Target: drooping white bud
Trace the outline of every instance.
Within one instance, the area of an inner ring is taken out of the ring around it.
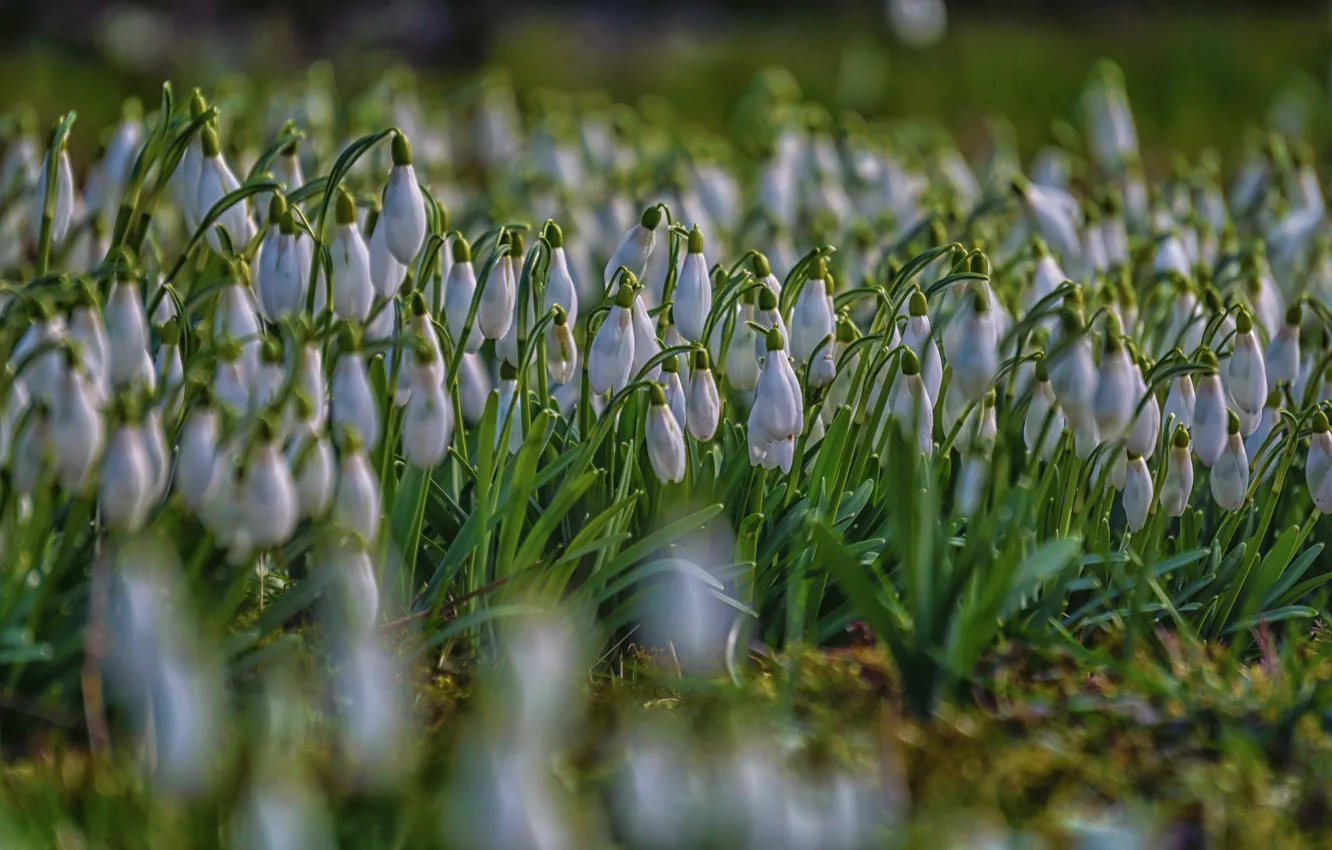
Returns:
[[[633,360],[630,371],[630,378],[638,378],[651,359],[661,351],[661,345],[656,335],[656,325],[648,313],[641,288],[635,292],[631,310],[634,343],[633,350]],[[651,381],[659,380],[660,366],[653,366],[640,376]]]
[[[1201,360],[1213,370],[1198,377],[1196,388],[1196,396],[1193,414],[1193,426],[1190,432],[1195,453],[1205,467],[1212,467],[1226,447],[1227,412],[1225,393],[1215,369],[1216,359],[1205,349]]]
[[[930,455],[933,450],[933,403],[921,374],[919,360],[910,349],[902,353],[901,368],[902,378],[898,392],[892,400],[892,415],[897,421],[904,437],[920,453]],[[886,462],[888,456],[886,452],[881,455],[881,462]]]
[[[1024,422],[1023,432],[1025,444],[1028,450],[1037,454],[1044,461],[1048,463],[1052,460],[1064,427],[1064,417],[1058,406],[1043,359],[1036,366],[1035,383],[1032,396]]]
[[[132,382],[137,375],[148,344],[148,335],[145,311],[135,282],[127,280],[117,280],[113,285],[107,302],[105,315],[107,339],[110,355],[110,377],[115,386],[124,386]]]
[[[341,190],[338,197],[335,226],[330,251],[333,309],[338,316],[349,321],[362,322],[368,316],[375,292],[371,276],[369,251],[356,223],[354,202],[346,190]]]
[[[242,498],[250,545],[262,549],[274,547],[286,541],[294,531],[299,515],[299,506],[296,487],[291,471],[276,442],[275,428],[261,418],[259,435],[250,451],[244,471]]]
[[[202,158],[200,162],[195,208],[200,223],[212,208],[227,195],[237,190],[240,184],[222,157],[215,130],[211,127],[204,129],[202,141]],[[234,253],[240,253],[255,235],[255,226],[248,209],[248,199],[229,206],[212,225],[206,234],[207,241],[215,252],[222,253],[223,244],[217,232],[219,228],[225,232]]]
[[[701,442],[708,442],[713,438],[719,425],[721,404],[718,390],[707,353],[700,351],[695,353],[693,369],[690,375],[686,408],[686,424],[689,434]]]
[[[321,519],[328,511],[333,498],[336,470],[332,447],[327,437],[318,431],[311,418],[298,415],[288,444],[287,459],[294,475],[299,512],[302,517],[314,520]]]
[[[1241,311],[1236,320],[1236,333],[1233,352],[1228,364],[1230,394],[1239,410],[1251,415],[1260,413],[1267,395],[1266,368],[1261,347],[1248,312]]]
[[[373,542],[377,536],[380,519],[380,499],[378,482],[367,457],[358,439],[344,436],[342,454],[339,459],[337,483],[333,501],[332,519],[342,528],[355,533],[365,540]]]
[[[444,310],[449,332],[455,343],[462,338],[477,285],[469,244],[460,236],[456,236],[451,247],[453,263],[448,275],[444,296]],[[484,338],[475,318],[463,346],[468,353],[474,353],[480,349]]]
[[[703,236],[696,224],[688,238],[688,253],[684,257],[674,293],[672,312],[675,323],[682,337],[687,341],[702,342],[707,319],[712,306],[713,295],[711,278],[703,254]]]
[[[393,163],[385,190],[379,226],[385,228],[385,243],[395,260],[404,266],[410,266],[424,240],[427,225],[424,199],[412,163],[411,147],[406,137],[400,133],[394,135],[392,142],[392,157]]]
[[[682,430],[675,416],[667,405],[667,400],[660,386],[654,383],[650,388],[651,399],[645,429],[645,438],[649,459],[655,475],[661,483],[677,483],[683,480],[686,466],[686,454]]]
[[[1220,455],[1212,465],[1210,477],[1212,495],[1218,506],[1227,511],[1236,510],[1244,503],[1249,483],[1249,465],[1243,442],[1239,432],[1239,422],[1234,414],[1230,412],[1225,446]]]
[[[662,213],[659,207],[653,206],[645,209],[639,221],[626,232],[607,263],[604,274],[604,283],[608,286],[619,268],[623,267],[638,278],[642,278],[647,270],[648,259],[653,253],[655,241],[655,229],[660,224]]]
[[[1118,319],[1111,313],[1107,317],[1106,339],[1098,374],[1093,402],[1093,410],[1101,440],[1109,442],[1118,441],[1132,420],[1134,404],[1137,398],[1136,387],[1136,369],[1123,343]]]
[[[822,257],[817,257],[812,263],[809,277],[798,295],[791,316],[790,329],[791,335],[790,356],[798,362],[807,362],[820,342],[835,331],[835,317],[832,310],[832,304],[828,291],[826,266]]]
[[[982,290],[973,290],[968,307],[964,306],[944,333],[944,352],[953,371],[953,384],[968,401],[979,401],[993,385],[998,369],[997,333],[988,296]]]
[[[1150,511],[1153,498],[1153,487],[1151,475],[1144,458],[1131,452],[1128,457],[1123,490],[1123,499],[1129,530],[1134,533],[1140,531],[1145,524]]]
[[[102,421],[89,384],[78,365],[70,362],[61,376],[49,425],[49,438],[57,475],[62,487],[73,493],[82,493],[88,486],[103,446]]]
[[[452,404],[439,381],[427,380],[419,375],[413,379],[412,392],[405,409],[402,429],[403,451],[409,462],[421,468],[433,467],[443,460],[453,436],[454,416]]]
[[[597,330],[589,350],[587,366],[590,386],[595,393],[618,392],[627,385],[632,375],[632,368],[636,358],[636,344],[632,313],[634,298],[632,287],[622,283],[615,306],[611,307],[605,319]]]
[[[547,227],[545,233],[546,240],[551,249],[549,269],[543,297],[543,311],[547,312],[556,305],[560,306],[566,314],[568,323],[571,327],[576,325],[579,309],[578,288],[569,270],[567,257],[563,245],[563,234],[552,221]]]
[[[137,427],[127,422],[121,422],[114,430],[103,457],[99,488],[99,506],[103,522],[109,527],[122,531],[134,531],[143,526],[150,505],[149,492],[153,484],[153,478]]]

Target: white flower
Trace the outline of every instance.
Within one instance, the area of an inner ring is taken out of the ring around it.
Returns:
[[[471,259],[470,245],[460,236],[456,236],[451,247],[453,262],[445,285],[444,308],[449,333],[455,342],[463,339],[463,333],[477,286],[474,268]],[[484,339],[478,323],[475,318],[463,346],[468,353],[474,353],[479,350]]]
[[[203,131],[202,150],[195,204],[200,224],[212,208],[227,195],[237,190],[240,184],[221,156],[216,132],[211,126]],[[229,206],[210,227],[206,235],[207,241],[214,251],[222,253],[223,245],[217,233],[219,227],[225,232],[235,253],[240,253],[255,235],[255,226],[249,214],[247,200]]]
[[[706,261],[703,255],[703,235],[696,224],[688,236],[688,252],[683,260],[673,297],[672,313],[679,332],[686,341],[703,342],[704,331],[713,300],[712,284]]]
[[[454,418],[452,406],[440,382],[422,380],[420,374],[413,379],[412,392],[405,409],[402,430],[403,452],[410,463],[423,468],[433,467],[443,460],[453,436]]]
[[[458,370],[460,413],[465,423],[470,426],[478,425],[483,417],[486,403],[491,391],[490,379],[478,354],[464,353]],[[578,386],[576,380],[565,386]]]
[[[1136,392],[1136,369],[1124,345],[1118,320],[1111,313],[1106,316],[1105,342],[1099,367],[1093,403],[1093,411],[1102,441],[1113,442],[1118,440],[1131,421],[1135,402],[1138,396]]]
[[[1064,417],[1058,406],[1045,366],[1045,362],[1041,358],[1035,368],[1036,381],[1024,423],[1023,431],[1025,444],[1028,450],[1037,454],[1047,463],[1052,460],[1062,432],[1064,428]]]
[[[1054,187],[1031,185],[1020,179],[1014,182],[1014,188],[1032,225],[1050,247],[1059,254],[1064,262],[1076,265],[1081,259],[1081,240],[1079,234],[1081,209],[1077,199],[1063,190]]]
[[[1326,490],[1326,483],[1332,476],[1327,475],[1332,466],[1332,431],[1329,427],[1328,419],[1321,409],[1313,413],[1313,434],[1311,435],[1305,468],[1306,485],[1318,510],[1323,513],[1332,513],[1332,491]]]
[[[908,349],[901,354],[901,388],[892,401],[892,415],[899,423],[904,439],[915,446],[918,452],[928,455],[933,451],[933,403],[921,374],[919,358]],[[880,458],[885,464],[888,456],[886,452]]]
[[[1135,387],[1133,403],[1134,409],[1138,411],[1127,436],[1126,445],[1128,451],[1135,453],[1146,459],[1150,459],[1154,454],[1161,427],[1161,410],[1155,394],[1149,393],[1139,365],[1134,367],[1134,379]]]
[[[295,481],[277,443],[274,427],[261,417],[257,440],[251,450],[244,472],[242,497],[250,545],[262,549],[278,546],[289,538],[294,531],[299,515],[299,506]]]
[[[368,447],[372,449],[378,444],[380,433],[378,406],[371,389],[364,359],[358,351],[352,350],[343,352],[338,358],[330,383],[330,411],[335,437],[341,437],[348,427],[353,428],[358,438]]]
[[[334,496],[332,515],[334,521],[343,529],[356,533],[364,540],[373,542],[377,535],[380,519],[380,505],[379,484],[362,447],[358,439],[344,437],[343,448],[338,467],[338,479]]]
[[[515,409],[514,403],[517,392],[516,372],[508,363],[501,363],[495,437],[495,444],[498,448],[505,426],[509,428],[507,446],[509,454],[515,454],[520,450],[524,440],[522,416],[521,408]]]
[[[69,325],[69,339],[79,342],[82,364],[89,381],[89,388],[94,394],[94,399],[100,406],[107,401],[110,391],[110,346],[106,335],[102,317],[96,306],[96,299],[89,286],[80,288],[80,301],[71,314]]]
[[[1190,273],[1191,265],[1188,255],[1178,235],[1172,232],[1158,242],[1153,261],[1153,270],[1154,274],[1163,276],[1173,272],[1187,277]]]
[[[999,366],[996,327],[988,298],[984,291],[977,289],[972,291],[968,310],[965,304],[949,325],[944,336],[944,352],[953,371],[952,383],[968,401],[979,401],[993,385]]]
[[[782,285],[771,269],[768,259],[760,252],[754,251],[751,263],[752,269],[756,281],[762,284],[776,296],[780,296]]]
[[[635,289],[635,295],[631,307],[632,324],[634,341],[632,366],[629,374],[633,379],[642,378],[656,382],[660,373],[660,366],[654,365],[645,372],[643,371],[649,361],[661,351],[661,345],[656,336],[655,324],[648,313],[643,294],[643,288]]]
[[[1205,467],[1212,467],[1226,447],[1227,414],[1225,392],[1216,370],[1216,360],[1210,351],[1205,350],[1199,360],[1212,370],[1200,376],[1197,383],[1191,435],[1195,453]]]
[[[136,531],[143,525],[150,505],[149,494],[153,484],[153,476],[137,427],[128,422],[121,422],[115,429],[103,457],[98,498],[102,521],[111,528],[122,531]]]
[[[1212,466],[1210,478],[1212,495],[1218,506],[1227,511],[1236,510],[1244,503],[1249,483],[1249,465],[1243,442],[1239,432],[1239,422],[1234,414],[1230,412],[1228,432],[1224,449]]]
[[[258,368],[252,370],[248,381],[249,387],[248,410],[252,413],[258,412],[275,401],[285,380],[282,350],[274,338],[263,340]]]
[[[659,384],[652,384],[650,389],[651,401],[647,416],[645,438],[648,454],[654,473],[661,483],[677,483],[683,480],[685,472],[686,456],[682,430],[675,416],[668,407],[665,395]]]
[[[687,403],[685,389],[678,372],[678,358],[672,357],[663,362],[662,375],[665,382],[664,386],[665,404],[674,417],[682,433],[687,427]]]
[[[578,349],[572,333],[572,328],[564,309],[558,305],[553,305],[552,309],[556,311],[554,320],[546,327],[546,346],[547,350],[546,363],[551,380],[558,385],[567,384],[576,377],[578,364]]]
[[[927,313],[927,304],[924,295],[918,289],[913,292],[908,301],[909,316],[900,342],[915,353],[920,362],[921,376],[931,399],[937,400],[942,382],[943,367],[937,343],[932,332],[931,323]]]
[[[369,228],[371,233],[368,248],[370,279],[377,295],[384,300],[390,299],[397,293],[406,271],[406,267],[395,258],[388,245],[387,229],[382,212],[372,211],[373,228]],[[456,248],[454,255],[456,260]]]
[[[197,512],[201,508],[208,493],[215,466],[219,427],[217,413],[208,402],[207,397],[210,393],[205,390],[205,399],[192,408],[183,425],[178,444],[174,486],[187,507]]]
[[[350,194],[340,189],[337,203],[335,228],[330,248],[331,274],[333,310],[338,316],[349,321],[361,322],[368,316],[375,291],[371,277],[369,252],[355,221],[355,206]]]
[[[379,225],[385,228],[385,243],[394,259],[404,266],[410,265],[418,252],[426,233],[427,224],[424,199],[413,168],[411,148],[405,135],[394,134],[391,147],[393,165],[386,185]]]
[[[1299,378],[1301,360],[1299,339],[1301,316],[1300,306],[1296,304],[1287,311],[1286,320],[1269,343],[1264,358],[1266,369],[1266,381],[1269,388],[1274,388],[1282,382],[1292,387]]]
[[[64,338],[66,331],[63,318],[52,314],[50,305],[43,299],[35,304],[35,311],[30,320],[32,324],[23,333],[11,351],[10,360],[18,371],[15,382],[25,384],[35,397],[50,405],[54,404],[54,396],[59,376],[64,366],[64,356],[58,349],[57,343]],[[37,353],[39,348],[46,349],[41,353]]]
[[[1090,423],[1094,425],[1093,404],[1097,382],[1097,372],[1093,361],[1090,337],[1082,331],[1082,316],[1075,309],[1066,308],[1061,312],[1060,337],[1064,342],[1056,342],[1053,337],[1047,355],[1050,359],[1048,369],[1051,385],[1062,411],[1076,429]]]
[[[1177,426],[1172,441],[1172,446],[1168,455],[1166,471],[1159,498],[1161,506],[1169,517],[1178,517],[1182,515],[1188,504],[1193,487],[1194,478],[1192,456],[1190,452],[1188,431],[1182,426]]]
[[[564,310],[570,327],[576,325],[579,307],[578,289],[568,268],[568,262],[563,245],[563,235],[559,227],[552,222],[546,227],[545,238],[551,249],[550,262],[543,300],[543,311],[548,312],[553,306],[558,305]]]
[[[1191,428],[1196,399],[1193,381],[1191,375],[1185,374],[1172,379],[1170,387],[1162,413],[1163,422],[1173,416],[1175,423],[1186,428]]]
[[[975,451],[964,454],[956,486],[955,499],[955,507],[958,515],[970,518],[981,506],[984,499],[987,483],[990,461],[987,451]]]
[[[763,362],[754,401],[748,421],[748,442],[752,464],[772,468],[771,464],[781,465],[784,472],[789,472],[794,440],[803,430],[803,405],[799,386],[783,347],[785,343],[778,330],[769,331],[766,339],[767,353]]]
[[[261,243],[254,280],[254,287],[261,313],[271,322],[304,311],[310,268],[307,254],[299,244],[294,219],[282,196],[275,193],[270,204],[269,227]]]
[[[503,339],[514,323],[517,292],[513,262],[521,263],[521,237],[514,232],[507,232],[507,238],[510,252],[507,259],[503,258],[492,267],[492,274],[484,283],[476,315],[476,323],[485,337],[496,341]]]
[[[89,483],[103,444],[102,420],[89,383],[76,363],[70,362],[61,374],[48,431],[58,479],[64,488],[75,493],[82,493]]]
[[[145,311],[139,296],[137,285],[132,280],[117,280],[113,285],[107,302],[105,315],[107,339],[110,355],[110,374],[113,385],[122,386],[131,383],[138,373],[141,362],[148,345],[148,335]]]
[[[72,167],[66,145],[62,143],[58,156],[56,171],[56,188],[53,206],[50,233],[51,245],[58,245],[63,242],[69,230],[75,207],[75,188]],[[50,153],[48,152],[39,171],[32,195],[29,237],[33,246],[39,245],[47,184],[46,180]]]
[[[1251,415],[1260,413],[1267,395],[1267,379],[1262,349],[1247,311],[1240,311],[1236,321],[1236,334],[1233,352],[1228,364],[1230,394],[1239,410]]]
[[[622,283],[616,300],[595,335],[588,354],[588,373],[590,386],[595,393],[618,392],[628,384],[636,355],[636,344],[632,313],[634,297],[632,284]]]
[[[791,315],[790,330],[791,334],[790,356],[798,362],[807,362],[820,342],[835,331],[835,317],[832,310],[832,303],[827,286],[827,269],[822,256],[816,257],[811,266],[808,279],[800,291]]]
[[[692,437],[701,442],[709,442],[716,433],[720,418],[720,397],[707,353],[703,351],[696,351],[693,368],[690,376],[686,406],[686,426]]]
[[[1153,497],[1153,487],[1151,474],[1143,457],[1131,452],[1128,456],[1123,491],[1123,499],[1129,531],[1136,533],[1141,530],[1145,523],[1149,514]]]
[[[309,416],[298,416],[287,448],[287,459],[293,471],[300,516],[311,519],[320,519],[327,513],[333,497],[335,474],[335,461],[332,448],[327,437],[320,433]],[[303,401],[306,410],[301,412],[311,413],[308,401]]]
[[[655,228],[660,224],[662,213],[660,207],[652,206],[644,210],[639,220],[624,235],[607,263],[604,273],[604,284],[608,287],[620,267],[624,267],[637,278],[642,278],[646,272],[648,260],[653,251],[655,240]]]

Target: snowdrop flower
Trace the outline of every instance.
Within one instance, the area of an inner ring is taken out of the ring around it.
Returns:
[[[1079,234],[1080,207],[1076,199],[1065,191],[1054,187],[1033,185],[1020,178],[1013,182],[1013,189],[1033,227],[1066,263],[1077,264],[1081,258],[1081,240]]]
[[[221,156],[216,130],[208,126],[203,132],[201,157],[195,207],[201,222],[211,209],[227,195],[237,190],[240,184]],[[225,232],[233,252],[240,253],[255,235],[255,227],[248,210],[248,201],[241,201],[225,209],[205,234],[209,244],[215,252],[222,253],[223,245],[217,231],[218,227]]]
[[[107,302],[105,314],[107,341],[110,354],[110,377],[115,386],[124,386],[132,382],[138,374],[141,362],[148,345],[148,333],[146,316],[136,283],[126,279],[117,279],[113,284]]]
[[[684,386],[679,375],[679,363],[678,358],[672,357],[664,361],[662,365],[662,375],[665,382],[664,388],[665,404],[674,417],[681,431],[685,430],[687,422],[687,401]]]
[[[371,632],[379,618],[380,596],[374,565],[368,550],[368,541],[353,534],[328,547],[322,565],[329,573],[334,583],[333,597],[340,630],[344,630],[354,640]]]
[[[1284,323],[1269,343],[1264,358],[1267,386],[1274,388],[1279,384],[1294,385],[1299,376],[1301,359],[1299,338],[1301,319],[1301,307],[1297,302],[1287,310]]]
[[[987,484],[990,462],[988,446],[977,446],[963,455],[961,469],[959,473],[954,496],[954,504],[958,515],[970,519],[983,504]]]
[[[1064,416],[1058,407],[1043,356],[1035,361],[1035,383],[1023,426],[1024,441],[1028,451],[1038,454],[1047,464],[1052,460],[1064,426]]]
[[[1319,511],[1323,513],[1332,513],[1332,491],[1327,490],[1328,473],[1332,468],[1332,429],[1325,413],[1320,409],[1315,411],[1312,417],[1312,428],[1306,460],[1305,471],[1306,485]]]
[[[595,393],[620,392],[628,383],[632,374],[631,370],[636,359],[636,343],[632,312],[635,299],[633,289],[632,278],[621,283],[616,300],[595,335],[589,350],[587,366],[590,386]]]
[[[578,365],[578,349],[572,333],[571,325],[563,308],[557,304],[551,307],[554,312],[554,319],[546,328],[546,363],[550,378],[555,383],[559,385],[567,384],[576,377]]]
[[[418,252],[426,233],[427,224],[424,199],[413,167],[411,146],[405,135],[399,133],[394,135],[391,145],[392,166],[384,193],[383,206],[378,226],[385,228],[385,244],[394,259],[403,266],[410,265]]]
[[[475,294],[477,283],[469,245],[462,235],[457,235],[454,240],[451,249],[453,261],[445,287],[444,304],[445,316],[450,335],[456,341],[464,339],[464,332]],[[466,335],[464,347],[467,352],[473,354],[480,349],[484,339],[478,322],[474,319],[471,327]]]
[[[1163,421],[1167,420],[1173,415],[1175,423],[1186,428],[1192,428],[1193,413],[1196,399],[1194,385],[1191,375],[1183,374],[1172,379],[1162,413]],[[1175,359],[1183,361],[1183,355],[1176,350]]]
[[[604,273],[604,283],[608,287],[619,268],[624,267],[637,278],[641,278],[645,275],[649,258],[653,252],[655,241],[655,229],[661,223],[662,213],[660,207],[654,205],[644,210],[639,221],[626,232],[607,263]]]
[[[490,378],[479,355],[464,353],[460,362],[458,374],[459,399],[460,407],[458,411],[467,425],[472,426],[479,424],[483,416],[486,403],[491,391]],[[564,386],[577,386],[578,382],[574,381]]]
[[[1062,342],[1052,345],[1048,369],[1052,388],[1063,412],[1075,429],[1089,422],[1094,424],[1093,405],[1097,382],[1097,371],[1093,362],[1090,336],[1083,331],[1083,321],[1080,312],[1071,307],[1065,307],[1061,312],[1060,326]]]
[[[686,455],[682,429],[675,415],[667,405],[667,398],[660,385],[652,383],[649,389],[651,403],[648,411],[645,434],[648,455],[655,475],[661,484],[678,483],[685,477]],[[677,385],[679,375],[675,375]]]
[[[1248,312],[1241,309],[1236,320],[1236,334],[1233,351],[1228,363],[1230,395],[1240,410],[1251,415],[1260,412],[1267,395],[1266,369],[1261,347]]]
[[[970,309],[963,308],[946,330],[944,337],[944,352],[953,371],[953,385],[970,401],[979,401],[993,385],[998,369],[997,333],[989,299],[983,290],[976,289],[971,292]]]
[[[1196,297],[1188,287],[1187,281],[1183,278],[1175,276],[1172,283],[1175,298],[1161,351],[1168,351],[1173,348],[1178,348],[1187,353],[1195,351],[1202,343],[1204,323],[1200,308]]]
[[[110,391],[110,346],[106,334],[101,313],[97,308],[97,300],[90,284],[85,284],[78,289],[78,301],[70,317],[68,328],[69,338],[80,345],[81,364],[86,373],[95,402],[100,406],[107,401]]]
[[[1191,434],[1195,452],[1203,466],[1211,468],[1226,448],[1227,413],[1225,391],[1216,370],[1218,362],[1210,350],[1204,349],[1199,358],[1199,363],[1210,370],[1199,376],[1193,413]]]
[[[375,291],[371,277],[369,252],[357,226],[355,218],[355,204],[350,194],[344,189],[340,189],[337,201],[335,227],[330,247],[332,298],[334,312],[341,318],[349,321],[362,322],[368,316]]]
[[[54,201],[51,210],[50,240],[52,245],[58,245],[63,242],[68,232],[73,217],[76,200],[73,173],[66,143],[63,141],[57,154],[56,173],[56,187]],[[32,247],[39,244],[45,213],[45,202],[50,154],[49,150],[38,174],[32,194],[29,235]]]
[[[1161,409],[1154,393],[1150,393],[1143,377],[1142,364],[1137,364],[1134,368],[1134,382],[1133,409],[1137,411],[1126,439],[1127,451],[1140,455],[1143,459],[1150,459],[1154,454],[1161,426]]]
[[[1163,276],[1173,273],[1187,277],[1192,265],[1184,246],[1176,232],[1172,231],[1158,241],[1153,261],[1153,274]]]
[[[1228,412],[1228,423],[1225,447],[1211,468],[1211,492],[1218,506],[1227,511],[1238,509],[1244,502],[1249,482],[1249,465],[1243,441],[1239,432],[1239,420],[1233,412]]]
[[[509,247],[508,262],[503,258],[493,266],[492,275],[485,282],[481,293],[476,315],[476,323],[485,338],[498,341],[505,337],[514,323],[517,292],[512,259],[516,256],[521,263],[522,249],[522,237],[514,231],[508,231],[505,237]]]
[[[403,452],[410,463],[422,468],[431,468],[443,460],[453,436],[454,412],[441,381],[436,379],[436,371],[428,367],[434,353],[427,346],[420,346],[415,352],[417,363],[421,366],[413,376],[411,394],[406,405],[402,427]]]
[[[1050,253],[1044,241],[1036,237],[1033,244],[1033,253],[1036,260],[1025,308],[1029,313],[1036,304],[1052,295],[1055,291],[1067,278],[1058,262]]]
[[[103,522],[108,526],[119,531],[137,531],[145,521],[150,504],[150,492],[154,482],[152,471],[136,424],[126,417],[116,425],[103,457],[99,485],[98,502]]]
[[[1279,410],[1281,403],[1281,392],[1274,389],[1266,399],[1257,428],[1245,438],[1245,450],[1254,469],[1259,468],[1265,460],[1275,454],[1281,443],[1281,436],[1269,442],[1269,438],[1280,419]],[[1264,479],[1272,473],[1273,469],[1269,466],[1262,479]]]
[[[174,487],[187,507],[196,512],[200,510],[208,493],[215,467],[219,429],[218,414],[211,402],[212,392],[206,386],[199,389],[199,399],[187,415],[179,437],[175,472]]]
[[[693,368],[689,380],[685,422],[690,435],[700,442],[708,442],[714,437],[720,420],[721,402],[714,375],[710,367],[710,360],[706,351],[695,351]]]
[[[1133,452],[1128,453],[1123,492],[1123,499],[1129,531],[1135,533],[1142,529],[1150,512],[1153,495],[1153,486],[1151,474],[1143,457]]]
[[[798,362],[807,362],[820,342],[835,331],[835,319],[827,284],[828,274],[824,260],[821,256],[815,258],[810,267],[809,276],[797,297],[791,316],[791,356]]]
[[[95,401],[94,392],[77,361],[78,353],[70,349],[66,352],[67,364],[61,375],[55,394],[55,404],[49,424],[49,435],[57,477],[62,487],[73,493],[82,493],[90,482],[92,472],[100,456],[103,443],[102,420]]]
[[[376,540],[380,519],[380,504],[379,485],[354,426],[345,428],[341,438],[342,444],[338,467],[338,478],[333,500],[332,518],[339,527],[356,534],[368,542]]]
[[[711,278],[703,255],[704,239],[699,227],[695,224],[688,237],[688,252],[682,262],[675,290],[672,311],[676,326],[684,340],[696,342],[703,341],[705,326],[712,307],[713,294]]]
[[[388,245],[388,228],[385,224],[382,212],[378,207],[372,207],[367,220],[366,228],[370,235],[368,251],[370,278],[376,294],[383,300],[388,300],[396,294],[407,268],[395,258]],[[457,252],[455,247],[454,256],[456,261]]]
[[[778,330],[772,329],[766,336],[767,353],[764,359],[754,401],[748,420],[748,446],[752,465],[761,465],[766,469],[780,467],[783,472],[789,472],[793,461],[794,441],[803,430],[803,400],[799,385],[784,349],[785,342]]]
[[[265,417],[259,417],[258,431],[244,470],[242,499],[250,545],[263,549],[277,546],[289,539],[295,528],[300,513],[296,485],[286,461],[281,452],[275,425]]]
[[[300,516],[314,520],[321,519],[327,512],[334,496],[335,460],[330,442],[313,422],[313,408],[305,396],[298,392],[295,394],[297,415],[288,444],[287,459],[295,478],[297,500]]]
[[[285,380],[285,371],[283,367],[283,354],[282,347],[275,338],[269,338],[262,342],[259,366],[252,372],[248,381],[250,390],[247,409],[252,413],[260,411],[274,402]]]
[[[1118,440],[1131,421],[1136,397],[1135,375],[1136,369],[1124,345],[1119,320],[1111,313],[1106,315],[1105,338],[1093,402],[1093,411],[1101,439],[1110,442]]]
[[[508,426],[508,436],[507,447],[510,454],[515,454],[521,449],[524,439],[521,409],[515,409],[514,404],[517,393],[517,370],[507,362],[501,362],[500,367],[500,375],[495,436],[495,445],[498,446],[503,434],[504,428]]]
[[[651,381],[656,381],[660,373],[660,367],[655,365],[643,372],[649,361],[661,351],[661,346],[656,336],[655,325],[648,313],[642,287],[637,287],[631,307],[631,311],[634,345],[632,354],[633,358],[630,374],[632,378],[644,378]]]
[[[545,230],[545,239],[550,248],[550,261],[543,299],[543,311],[549,312],[551,308],[557,305],[563,309],[570,327],[576,325],[579,307],[578,289],[568,267],[568,262],[563,245],[563,235],[561,229],[553,222],[549,222]]]
[[[817,350],[813,360],[808,367],[808,386],[815,388],[819,388],[831,385],[837,376],[834,338],[828,337],[828,343]]]
[[[901,388],[892,401],[892,416],[897,420],[904,439],[915,447],[918,452],[928,455],[933,451],[933,403],[921,374],[921,365],[916,355],[909,349],[901,354]],[[881,463],[887,463],[887,452],[880,456]]]
[[[250,393],[248,380],[242,363],[240,346],[228,337],[224,337],[215,344],[217,361],[212,383],[212,392],[218,403],[239,415],[249,410]]]
[[[1193,487],[1194,477],[1188,430],[1182,425],[1176,427],[1167,461],[1167,467],[1159,498],[1161,507],[1169,517],[1180,517],[1188,505]]]
[[[743,392],[752,391],[757,385],[759,374],[759,362],[756,354],[760,341],[756,332],[748,325],[748,321],[757,321],[755,312],[756,296],[752,290],[741,295],[739,307],[733,315],[730,339],[726,344],[724,355],[724,375],[731,386]],[[720,337],[725,331],[724,323],[720,318],[714,327],[714,336]],[[773,302],[775,311],[776,297],[771,295]]]
[[[339,355],[330,383],[330,409],[331,419],[336,434],[344,432],[349,426],[354,428],[358,439],[372,449],[378,444],[380,433],[378,406],[372,392],[364,358],[355,346],[355,341],[348,337],[349,347]]]

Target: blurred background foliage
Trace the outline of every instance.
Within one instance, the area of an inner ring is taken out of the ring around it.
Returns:
[[[127,4],[84,0],[46,2],[0,5],[0,111],[29,102],[46,121],[72,106],[93,126],[108,126],[118,115],[121,98],[133,94],[154,103],[162,79],[171,78],[180,90],[242,74],[246,85],[287,78],[318,60],[329,59],[341,96],[351,96],[388,68],[405,62],[417,70],[423,86],[441,96],[480,71],[505,70],[521,95],[540,88],[603,94],[623,103],[658,96],[655,111],[674,120],[720,127],[741,89],[764,67],[789,68],[808,99],[873,117],[935,118],[975,149],[997,115],[1009,121],[1025,154],[1049,139],[1051,118],[1066,116],[1091,63],[1103,56],[1122,66],[1149,164],[1164,164],[1175,149],[1190,155],[1209,145],[1229,154],[1247,129],[1270,123],[1274,92],[1286,92],[1282,105],[1328,98],[1330,10],[1323,3],[948,3],[947,31],[937,44],[914,48],[893,35],[882,1],[844,0],[816,3],[742,1],[671,4],[560,2],[516,6],[459,0],[447,2],[217,2],[213,0]],[[88,156],[96,140],[75,136],[75,153]]]

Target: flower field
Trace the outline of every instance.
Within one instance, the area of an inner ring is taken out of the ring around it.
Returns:
[[[1238,144],[1148,166],[1122,69],[1090,61],[1071,109],[1029,157],[998,124],[966,146],[931,121],[873,119],[806,99],[794,74],[769,68],[747,84],[720,130],[674,121],[659,111],[545,89],[519,99],[505,78],[487,75],[439,103],[403,71],[343,98],[322,71],[257,92],[162,89],[155,104],[127,98],[110,127],[14,110],[0,126],[0,584],[0,844],[6,847],[461,848],[1322,847],[1329,839],[1328,561],[1323,551],[1332,493],[1332,230],[1327,228],[1317,114],[1286,109]]]

